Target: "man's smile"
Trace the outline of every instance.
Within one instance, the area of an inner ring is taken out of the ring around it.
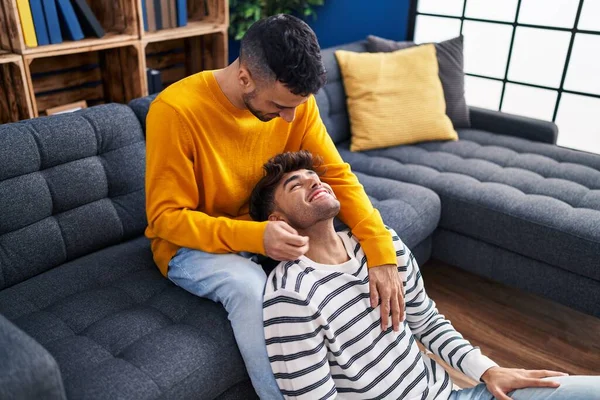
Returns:
[[[314,191],[310,193],[308,198],[308,202],[311,202],[320,198],[321,198],[326,195],[331,196],[331,195],[327,189],[323,187],[321,187],[314,190]]]

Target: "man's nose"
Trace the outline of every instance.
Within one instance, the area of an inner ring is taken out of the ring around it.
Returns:
[[[281,119],[282,117],[286,122],[290,123],[294,120],[295,116],[296,109],[294,108],[290,109],[282,110],[279,115],[280,115]]]
[[[311,174],[308,178],[310,186],[310,188],[313,188],[321,186],[321,183],[319,179],[315,176]]]

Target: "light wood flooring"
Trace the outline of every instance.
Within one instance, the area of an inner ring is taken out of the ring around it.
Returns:
[[[435,260],[431,260],[421,268],[428,295],[436,302],[439,311],[449,319],[457,330],[473,344],[480,347],[483,353],[503,367],[558,370],[572,374],[600,375],[600,319],[574,310],[549,300],[485,279]],[[462,374],[452,370],[451,375],[455,383],[461,387],[470,387],[475,383]]]

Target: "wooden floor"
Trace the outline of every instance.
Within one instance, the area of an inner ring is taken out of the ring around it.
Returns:
[[[558,370],[572,374],[600,375],[600,319],[582,313],[543,298],[493,282],[435,260],[431,260],[421,268],[428,295],[436,302],[439,311],[449,319],[458,331],[473,344],[480,347],[483,353],[503,367]],[[458,386],[465,387],[471,386],[475,383],[465,376],[453,370],[451,374],[453,380]]]

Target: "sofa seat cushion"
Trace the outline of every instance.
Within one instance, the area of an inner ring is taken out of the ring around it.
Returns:
[[[440,199],[433,191],[424,187],[408,183],[366,175],[355,171],[360,182],[364,187],[374,207],[378,209],[385,224],[394,229],[409,248],[414,248],[434,232],[439,223],[441,210]],[[421,262],[426,260],[417,260]]]
[[[472,129],[458,130],[460,140],[455,142],[434,142],[355,153],[350,152],[347,143],[338,146],[341,154],[354,170],[368,174],[417,184],[433,189],[441,198],[442,206],[441,227],[469,236],[592,279],[600,281],[600,156],[559,147]]]
[[[0,312],[44,346],[56,360],[60,368],[68,398],[120,399],[169,398],[215,398],[237,384],[247,380],[246,370],[239,354],[227,316],[222,306],[192,295],[175,286],[161,275],[153,262],[148,240],[140,237],[74,260],[0,292]]]

